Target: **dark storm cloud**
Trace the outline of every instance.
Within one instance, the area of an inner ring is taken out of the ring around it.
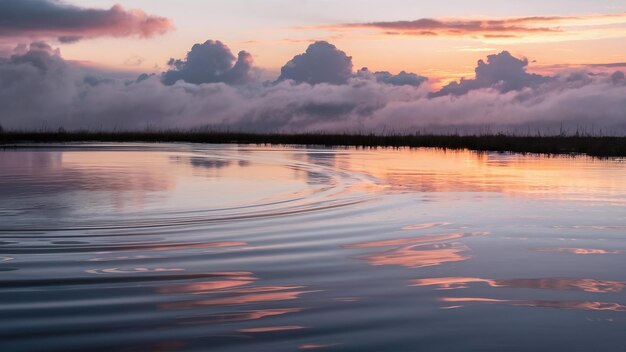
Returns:
[[[323,41],[319,41],[309,45],[305,53],[297,55],[285,65],[281,69],[279,81],[287,80],[291,80],[297,83],[302,83],[317,84],[321,83],[338,84],[345,84],[352,75],[353,64],[352,63],[352,58],[328,42]]]
[[[228,47],[219,41],[209,40],[202,44],[195,44],[187,54],[186,59],[171,59],[168,63],[171,69],[163,74],[162,79],[163,83],[167,85],[172,85],[180,80],[190,83],[196,84],[221,82],[229,84],[244,84],[251,80],[251,72],[253,60],[251,55],[244,51],[239,52],[237,59]]]
[[[312,84],[285,80],[266,85],[254,79],[245,84],[230,84],[229,74],[241,78],[234,58],[225,54],[224,46],[213,46],[212,57],[210,73],[221,72],[219,82],[194,84],[181,80],[169,85],[163,84],[161,75],[142,75],[140,79],[122,80],[109,77],[64,60],[58,51],[43,42],[18,47],[11,55],[0,59],[0,124],[6,129],[82,129],[111,130],[157,128],[209,128],[262,132],[305,132],[309,131],[358,132],[481,131],[488,125],[491,132],[540,130],[544,133],[557,132],[562,128],[574,131],[579,127],[598,130],[611,134],[626,133],[626,84],[623,73],[606,74],[587,71],[569,71],[554,76],[538,78],[525,72],[526,62],[501,54],[478,66],[476,81],[482,82],[454,96],[428,97],[428,84],[418,84],[412,75],[379,74],[363,71],[352,74],[341,84]],[[206,54],[198,61],[207,65]],[[505,74],[500,71],[505,68],[513,71]],[[388,78],[397,76],[397,82]]]
[[[515,58],[508,51],[504,51],[498,54],[489,55],[486,62],[479,60],[478,65],[475,70],[476,75],[474,79],[463,79],[459,82],[453,82],[447,85],[437,92],[430,95],[433,97],[452,95],[456,96],[465,94],[472,90],[490,88],[496,89],[503,93],[528,87],[533,87],[545,82],[550,78],[535,74],[531,74],[526,71],[528,60]]]
[[[0,38],[10,38],[14,40],[21,38],[35,38],[50,39],[54,38],[64,43],[72,43],[84,38],[89,38],[105,36],[123,37],[128,36],[149,37],[167,32],[173,28],[171,21],[167,18],[149,15],[140,10],[126,10],[120,5],[115,5],[109,9],[96,9],[79,7],[55,0],[0,0]]]

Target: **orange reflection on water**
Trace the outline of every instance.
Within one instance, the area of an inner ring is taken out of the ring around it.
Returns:
[[[165,286],[157,289],[159,293],[169,294],[178,293],[203,294],[211,293],[220,290],[237,287],[249,284],[253,282],[254,278],[250,278],[250,280],[225,280],[187,284]]]
[[[461,302],[472,303],[504,303],[519,306],[526,306],[542,308],[550,308],[572,310],[608,311],[621,312],[626,312],[626,306],[617,303],[589,301],[561,301],[539,300],[504,300],[487,298],[467,297],[445,297],[439,299],[444,302],[457,303]]]
[[[469,283],[485,283],[492,287],[532,288],[537,289],[562,290],[578,290],[593,293],[614,293],[621,292],[626,286],[626,282],[614,281],[609,281],[590,279],[545,278],[537,279],[515,279],[499,280],[475,278],[453,277],[445,278],[431,278],[412,280],[412,286],[436,286],[440,289],[455,289],[466,288]]]
[[[423,235],[418,237],[399,239],[386,240],[344,245],[343,248],[362,248],[385,247],[405,245],[409,244],[414,245],[422,245],[443,242],[468,237],[484,235],[488,233],[482,232],[477,232],[473,233],[453,233],[433,235]]]
[[[304,308],[284,308],[282,309],[267,309],[246,311],[240,312],[204,315],[191,317],[179,318],[178,322],[185,325],[190,324],[209,324],[256,320],[268,317],[283,315],[285,314],[302,312]]]
[[[513,302],[509,300],[492,299],[490,298],[467,297],[444,297],[439,299],[444,302],[450,302],[454,303],[459,302]]]
[[[427,229],[435,227],[448,225],[451,223],[443,222],[436,222],[432,223],[428,223],[409,225],[405,226],[401,229],[406,230],[416,230]]]
[[[439,265],[443,263],[465,261],[471,257],[461,254],[469,249],[465,245],[454,244],[443,244],[431,249],[418,246],[410,246],[374,255],[370,255],[363,257],[374,265],[399,265],[411,268],[415,268]]]
[[[183,293],[194,294],[202,294],[211,293],[222,290],[245,285],[254,282],[256,279],[251,272],[212,272],[202,276],[205,277],[220,278],[220,280],[214,281],[199,282],[168,285],[157,288],[157,292],[167,294]]]
[[[469,283],[483,282],[488,284],[491,286],[496,286],[496,280],[491,280],[478,278],[458,277],[447,277],[443,278],[432,278],[418,279],[411,281],[411,286],[437,286],[438,288],[443,290],[448,289],[457,289],[466,288]]]
[[[368,261],[373,265],[399,265],[411,268],[425,267],[439,265],[444,263],[464,261],[471,257],[465,254],[470,249],[460,242],[444,243],[466,237],[487,235],[489,233],[483,232],[475,232],[473,233],[452,233],[436,235],[427,235],[411,238],[377,241],[345,245],[342,247],[351,249],[358,248],[374,248],[381,247],[402,246],[399,248],[377,253],[360,257]]]
[[[242,289],[231,290],[228,292],[235,293],[252,293],[267,292],[280,291],[298,289],[306,287],[304,286],[255,286],[257,287],[240,288]]]
[[[232,287],[237,287],[249,283],[244,281],[232,283],[226,282],[218,282],[214,284],[218,288],[213,291],[206,291],[201,293],[210,294],[222,294],[227,296],[223,297],[168,303],[161,304],[161,307],[165,309],[188,309],[196,307],[209,306],[227,306],[279,301],[292,300],[299,298],[300,295],[317,291],[310,291],[298,290],[304,286],[268,286],[252,287],[244,289],[228,289],[228,286],[221,289],[219,287],[232,285]]]
[[[535,248],[534,250],[538,252],[557,253],[567,253],[579,255],[597,255],[616,254],[620,254],[624,251],[614,250],[597,249],[585,248]]]
[[[218,306],[239,305],[255,303],[278,301],[291,300],[297,299],[301,295],[312,291],[287,291],[289,292],[269,293],[265,293],[245,295],[229,297],[201,300],[192,302],[191,307],[204,306]],[[187,306],[184,302],[183,305]]]
[[[622,312],[626,312],[626,306],[617,303],[588,301],[554,301],[537,300],[533,301],[514,301],[514,305],[519,305],[535,307],[550,308],[574,310],[608,311]]]
[[[239,332],[248,333],[263,333],[267,332],[288,331],[305,329],[305,327],[299,326],[271,326],[269,327],[250,328],[244,329],[240,329],[236,330]]]
[[[337,346],[337,344],[304,344],[298,347],[301,350],[320,349],[332,347]]]
[[[581,157],[575,159],[567,156],[547,157],[542,156],[487,153],[482,154],[470,151],[447,151],[432,149],[400,149],[391,150],[355,151],[349,154],[351,170],[366,173],[387,181],[394,189],[424,192],[496,192],[506,194],[545,199],[567,199],[621,205],[626,205],[622,195],[626,185],[625,171],[621,163]],[[574,166],[577,170],[576,177],[571,177],[571,171]]]
[[[540,289],[563,290],[578,290],[593,293],[598,293],[621,292],[626,286],[626,282],[597,280],[593,279],[576,279],[554,278],[545,278],[541,279],[524,279],[502,280],[495,280],[496,286],[504,286],[518,288],[533,288]]]
[[[611,226],[591,225],[578,225],[574,226],[571,226],[571,228],[576,229],[585,229],[604,230],[626,230],[626,226]]]

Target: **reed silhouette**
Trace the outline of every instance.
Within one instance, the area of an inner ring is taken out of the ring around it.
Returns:
[[[18,144],[29,143],[101,142],[137,142],[160,143],[177,142],[200,143],[257,144],[274,145],[312,145],[374,148],[379,147],[399,147],[419,148],[423,147],[456,150],[463,149],[482,151],[550,154],[583,154],[596,157],[615,157],[626,156],[626,137],[605,136],[573,134],[540,135],[476,134],[472,135],[452,134],[447,135],[414,133],[415,134],[387,134],[315,133],[249,133],[226,131],[186,130],[108,131],[67,131],[61,128],[57,131],[14,131],[0,130],[0,144],[5,148]]]

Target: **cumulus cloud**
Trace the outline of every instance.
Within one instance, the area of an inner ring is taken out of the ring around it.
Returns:
[[[0,5],[0,38],[9,38],[13,40],[38,38],[43,39],[55,39],[64,43],[70,43],[86,38],[91,38],[104,36],[123,37],[131,36],[148,37],[165,33],[173,28],[172,22],[166,18],[147,14],[141,10],[126,10],[120,5],[115,5],[108,10],[79,7],[55,0],[1,0]]]
[[[468,90],[464,95],[428,97],[427,85],[391,84],[375,78],[375,74],[368,71],[353,74],[342,84],[324,83],[312,84],[285,80],[270,84],[231,85],[222,81],[196,84],[180,80],[170,85],[163,84],[161,75],[145,75],[137,80],[119,80],[95,75],[63,59],[58,51],[42,42],[18,49],[12,56],[0,59],[0,123],[7,129],[55,129],[62,126],[66,129],[99,129],[192,128],[197,127],[262,132],[294,132],[317,131],[340,132],[412,132],[419,131],[441,132],[499,131],[521,132],[540,130],[558,132],[561,126],[572,131],[579,127],[611,134],[626,133],[626,83],[620,74],[596,74],[588,71],[568,73],[554,76],[540,84],[524,84],[513,89],[498,90],[490,86]],[[237,66],[231,62],[230,70]]]
[[[244,51],[239,52],[237,59],[228,47],[220,41],[207,40],[204,44],[195,44],[187,54],[186,59],[171,59],[168,63],[171,69],[164,73],[162,77],[163,84],[172,85],[180,80],[194,84],[223,82],[229,84],[243,84],[250,81],[253,62],[252,56],[248,53]]]
[[[367,68],[363,68],[357,72],[357,77],[373,79],[381,83],[399,86],[407,85],[417,87],[428,80],[427,77],[416,75],[418,74],[402,71],[395,75],[389,72],[385,71],[372,72]]]
[[[353,66],[351,57],[346,55],[346,53],[338,49],[333,45],[324,41],[319,41],[309,45],[305,53],[296,56],[281,68],[281,73],[277,81],[292,80],[297,83],[301,83],[305,82],[311,84],[327,83],[334,84],[345,84],[352,75]]]
[[[624,73],[620,71],[616,71],[611,75],[611,79],[614,84],[622,84],[626,81],[626,77]]]
[[[527,87],[533,87],[545,82],[550,78],[536,74],[531,74],[526,71],[528,60],[515,58],[508,51],[504,51],[498,54],[489,55],[486,62],[479,60],[475,72],[475,79],[463,79],[459,82],[453,82],[447,85],[437,92],[430,95],[433,97],[451,95],[457,96],[465,94],[472,90],[489,88],[496,89],[503,93],[514,90],[518,90]]]

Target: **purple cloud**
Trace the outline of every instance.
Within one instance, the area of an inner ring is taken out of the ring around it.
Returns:
[[[252,56],[248,53],[244,51],[239,52],[237,59],[225,44],[219,41],[208,40],[204,43],[200,44],[195,44],[187,54],[186,59],[171,59],[168,63],[171,69],[166,72],[162,75],[162,82],[167,85],[172,85],[180,80],[190,83],[196,84],[221,82],[231,84],[244,84],[250,81],[253,62]]]
[[[297,83],[302,83],[317,84],[321,83],[338,84],[345,84],[352,75],[353,64],[352,63],[352,58],[328,42],[323,41],[319,41],[309,45],[305,53],[296,56],[282,67],[278,81],[291,80]]]
[[[486,62],[479,60],[475,72],[476,74],[474,79],[463,79],[459,82],[453,82],[447,85],[437,92],[431,94],[432,97],[451,95],[457,96],[465,94],[472,90],[490,88],[495,89],[503,93],[528,87],[537,86],[548,81],[550,78],[540,75],[527,73],[526,68],[528,64],[528,60],[515,58],[508,51],[504,51],[498,54],[489,55]]]
[[[211,127],[222,129],[263,132],[296,132],[317,131],[340,132],[373,132],[390,131],[410,133],[417,131],[443,132],[504,131],[525,133],[529,130],[557,131],[562,127],[573,131],[578,128],[601,130],[606,134],[626,134],[626,83],[621,73],[610,74],[573,71],[535,81],[534,76],[524,77],[525,60],[504,57],[504,63],[493,59],[479,66],[481,86],[474,86],[452,99],[448,96],[428,97],[427,85],[395,84],[384,81],[390,77],[417,83],[412,75],[375,74],[368,71],[353,73],[341,84],[300,84],[287,80],[264,85],[254,79],[242,84],[232,84],[221,76],[219,82],[195,83],[178,80],[172,84],[163,84],[161,75],[144,75],[139,79],[127,80],[111,79],[64,60],[58,51],[44,43],[36,43],[20,48],[12,55],[0,59],[0,124],[6,129],[56,129],[62,126],[66,129],[122,129]],[[219,61],[225,50],[215,50],[213,67],[225,67],[226,72],[237,71],[234,59]],[[502,75],[500,69],[509,65],[518,69],[517,74]],[[207,64],[207,58],[202,55],[201,63]]]
[[[166,33],[173,29],[173,24],[169,19],[162,17],[149,15],[141,10],[126,10],[120,5],[115,5],[108,10],[102,9],[85,8],[67,4],[61,1],[49,0],[1,0],[0,5],[0,38],[9,38],[13,40],[21,38],[30,39],[34,38],[47,39],[56,39],[63,43],[71,43],[86,38],[92,38],[106,36],[120,37],[135,36],[144,38]]]

